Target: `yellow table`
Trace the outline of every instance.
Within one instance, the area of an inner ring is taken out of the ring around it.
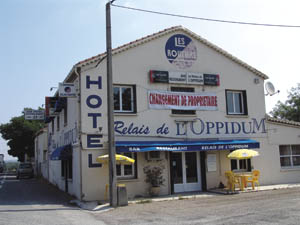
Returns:
[[[248,173],[236,173],[233,175],[241,180],[241,191],[244,191],[244,188],[247,187],[247,182],[248,178],[252,177],[252,174]]]

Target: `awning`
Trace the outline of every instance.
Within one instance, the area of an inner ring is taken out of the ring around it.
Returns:
[[[259,142],[249,139],[244,139],[240,140],[219,140],[207,141],[203,140],[195,141],[116,141],[116,150],[118,153],[123,152],[137,152],[158,151],[197,151],[220,150],[233,150],[242,148],[245,149],[252,149],[260,147]]]
[[[67,160],[72,158],[72,146],[70,143],[69,145],[65,145],[57,148],[52,152],[50,159],[53,160]]]

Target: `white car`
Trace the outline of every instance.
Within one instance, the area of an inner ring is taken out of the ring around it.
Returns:
[[[30,163],[20,163],[18,168],[17,171],[17,179],[21,178],[22,177],[26,177],[33,178],[34,174],[32,164]]]

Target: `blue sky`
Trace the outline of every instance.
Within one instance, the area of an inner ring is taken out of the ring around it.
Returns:
[[[44,96],[52,96],[55,92],[50,92],[50,87],[57,87],[58,83],[62,81],[74,65],[79,61],[101,53],[105,51],[105,0],[0,0],[0,98],[1,102],[0,123],[8,123],[11,117],[20,116],[24,107],[38,108],[44,104]],[[112,32],[113,48],[169,27],[177,25],[182,25],[268,75],[275,88],[281,90],[280,94],[266,98],[268,113],[278,100],[285,101],[289,89],[300,82],[298,64],[300,48],[300,28],[275,28],[227,24],[155,15],[112,7]],[[116,0],[114,4],[198,17],[263,23],[300,25],[300,16],[299,12],[300,4],[299,0],[225,0],[189,0],[185,1],[173,0],[146,0],[142,1],[134,0]],[[8,148],[4,140],[0,138],[0,153],[6,153]],[[5,159],[10,159],[6,154]]]

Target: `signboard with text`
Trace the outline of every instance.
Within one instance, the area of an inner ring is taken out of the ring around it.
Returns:
[[[185,35],[181,34],[175,34],[168,39],[165,46],[165,53],[168,60],[171,64],[180,69],[185,69],[191,67],[197,59],[197,49],[195,44],[191,38]]]
[[[150,109],[167,109],[190,110],[217,110],[217,97],[215,93],[199,93],[177,92],[161,91],[155,90],[149,90],[148,93],[148,103]]]
[[[25,110],[24,113],[25,120],[44,120],[45,115],[45,111],[43,110]]]
[[[217,86],[221,85],[220,84],[220,82],[219,75],[211,74],[204,74],[204,85]]]
[[[73,83],[59,83],[59,97],[76,97],[76,91],[75,84]]]
[[[163,83],[178,84],[199,85],[219,86],[220,84],[219,74],[205,74],[197,72],[190,72],[170,71],[164,71],[150,70],[150,82],[153,83]]]

